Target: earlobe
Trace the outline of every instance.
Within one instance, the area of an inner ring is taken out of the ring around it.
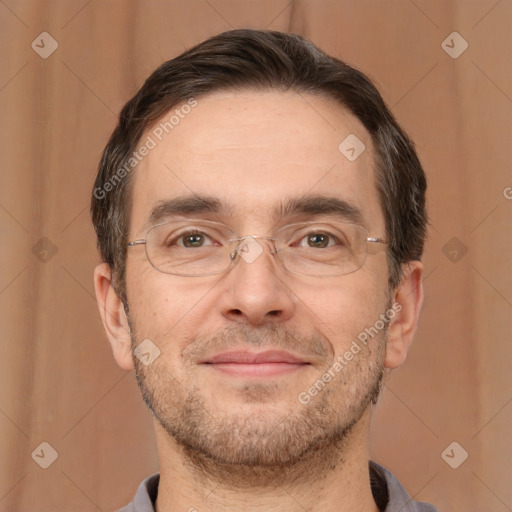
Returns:
[[[403,271],[403,276],[400,285],[395,289],[393,307],[395,311],[395,315],[390,321],[388,332],[388,336],[384,366],[391,369],[396,368],[403,364],[406,358],[408,349],[412,341],[417,325],[423,300],[423,288],[422,284],[423,266],[420,261],[411,261],[404,266]]]
[[[94,275],[94,281],[95,291],[100,313],[104,327],[116,361],[122,369],[129,370],[134,368],[131,346],[131,333],[123,303],[116,293],[112,284],[111,271],[107,263],[101,263],[95,268]]]

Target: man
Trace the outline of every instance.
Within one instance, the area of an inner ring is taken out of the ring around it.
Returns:
[[[125,370],[134,368],[141,392],[154,417],[161,472],[143,481],[132,503],[122,511],[140,512],[209,511],[434,511],[433,506],[414,502],[390,472],[369,460],[369,431],[372,405],[376,403],[384,374],[403,363],[415,330],[422,301],[422,254],[426,229],[425,176],[412,145],[387,108],[376,89],[362,73],[329,56],[299,36],[268,31],[236,30],[215,36],[159,67],[126,105],[101,160],[92,198],[92,214],[103,262],[95,269],[95,288],[102,318],[117,363]]]

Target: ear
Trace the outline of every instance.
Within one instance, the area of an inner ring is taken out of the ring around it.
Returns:
[[[407,352],[415,333],[423,300],[423,287],[422,283],[423,267],[421,261],[412,261],[403,266],[403,276],[399,285],[394,292],[394,299],[392,307],[396,315],[390,320],[388,331],[388,336],[384,366],[391,369],[396,368],[403,364],[406,358]]]
[[[131,346],[131,335],[130,328],[123,304],[114,289],[112,283],[110,267],[106,263],[102,263],[95,268],[94,275],[94,282],[96,298],[98,303],[100,313],[107,336],[113,351],[114,358],[118,364],[122,369],[129,370],[134,369]]]

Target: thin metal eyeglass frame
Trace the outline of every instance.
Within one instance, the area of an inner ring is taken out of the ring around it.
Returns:
[[[241,238],[226,239],[227,243],[237,242],[235,249],[229,253],[231,261],[229,265],[225,269],[218,271],[205,274],[179,274],[164,272],[154,265],[147,253],[147,236],[150,231],[160,226],[174,223],[172,222],[163,222],[148,229],[145,239],[138,239],[128,243],[126,247],[132,247],[138,245],[146,245],[145,251],[146,257],[153,268],[162,273],[170,275],[175,275],[183,277],[204,277],[219,274],[228,270],[232,265],[235,260],[243,241],[250,239],[255,239],[268,240],[273,242],[273,250],[270,254],[278,254],[279,252],[274,242],[279,239],[274,237],[255,235],[247,235]],[[378,237],[366,237],[364,243],[388,245],[388,242]],[[361,265],[352,271],[344,274],[322,275],[317,275],[313,277],[331,277],[335,276],[340,277],[357,271],[364,265],[368,252],[366,250],[364,259]],[[310,275],[289,271],[281,260],[281,266],[287,271],[293,274],[304,275]],[[298,225],[319,224],[315,221],[307,223],[296,223]],[[366,229],[360,226],[349,223],[344,224],[355,226],[356,228],[366,230]],[[283,226],[279,231],[294,225],[294,224]]]

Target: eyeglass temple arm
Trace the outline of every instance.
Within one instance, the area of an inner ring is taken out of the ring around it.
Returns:
[[[142,239],[140,239],[128,243],[127,246],[130,247],[137,245],[139,245],[146,244],[146,240]]]
[[[379,238],[375,237],[369,237],[364,240],[368,243],[378,243],[386,245],[388,245],[388,242]]]

